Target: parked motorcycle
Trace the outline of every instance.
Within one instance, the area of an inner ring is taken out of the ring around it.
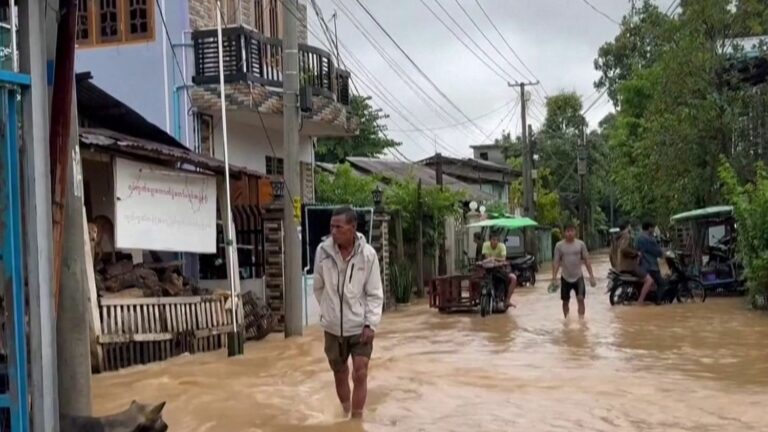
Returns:
[[[669,304],[675,301],[680,303],[691,302],[702,302],[706,300],[707,292],[701,281],[686,272],[678,254],[668,250],[664,258],[670,270],[670,274],[664,278],[664,287],[657,287],[647,295],[645,301],[660,304]],[[610,305],[624,304],[638,302],[644,281],[631,275],[619,272],[610,268],[608,278],[609,282],[606,292],[609,296]]]
[[[511,272],[515,274],[519,286],[534,286],[536,282],[536,275],[538,268],[536,258],[531,255],[526,255],[524,256],[507,260],[511,268]]]

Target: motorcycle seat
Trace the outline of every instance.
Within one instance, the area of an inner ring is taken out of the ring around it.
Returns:
[[[609,272],[610,277],[619,279],[625,282],[635,283],[640,282],[640,279],[629,273],[619,272],[618,270],[611,268]]]
[[[509,260],[509,263],[514,266],[527,265],[533,263],[534,257],[532,256],[523,256],[525,257],[520,257],[514,258]]]

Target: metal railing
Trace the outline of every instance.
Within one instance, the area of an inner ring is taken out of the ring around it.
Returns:
[[[268,37],[247,27],[239,26],[222,29],[223,63],[224,79],[226,83],[248,82],[276,88],[283,87],[282,53],[282,39]],[[333,98],[341,104],[348,105],[350,100],[349,72],[336,68],[331,54],[321,49],[304,44],[299,44],[299,57],[300,85],[312,87],[313,94]],[[195,57],[195,74],[193,81],[195,85],[219,84],[218,35],[215,29],[194,31],[192,35]]]

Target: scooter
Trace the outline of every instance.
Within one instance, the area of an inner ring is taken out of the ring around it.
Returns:
[[[534,286],[536,282],[537,263],[535,257],[531,255],[524,255],[526,256],[509,259],[508,261],[511,268],[511,272],[515,274],[519,286],[529,285],[530,286]]]
[[[668,250],[664,258],[671,272],[664,280],[664,286],[654,288],[646,297],[645,301],[660,304],[669,304],[675,301],[681,303],[698,301],[703,303],[706,299],[707,293],[702,283],[696,278],[686,272],[677,254]],[[634,303],[638,302],[644,281],[629,274],[619,272],[610,268],[608,277],[609,281],[606,292],[609,296],[609,301],[611,305]]]

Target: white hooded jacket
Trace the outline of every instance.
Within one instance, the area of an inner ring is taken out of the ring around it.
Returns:
[[[314,293],[320,307],[320,324],[324,330],[334,335],[343,337],[359,335],[366,325],[375,331],[381,319],[383,303],[383,290],[377,253],[366,241],[362,234],[357,233],[354,249],[348,263],[346,273],[342,275],[343,260],[337,247],[330,236],[319,245],[315,258],[313,285]]]

